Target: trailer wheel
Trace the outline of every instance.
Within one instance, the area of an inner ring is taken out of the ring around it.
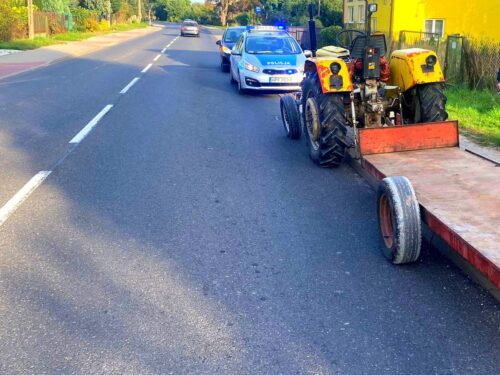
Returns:
[[[403,264],[417,261],[419,257],[421,248],[421,226],[419,204],[416,197],[415,192],[410,182],[406,177],[400,176],[384,178],[381,182],[378,189],[378,219],[383,242],[383,253],[386,258],[394,264]]]
[[[347,139],[347,121],[345,117],[343,93],[335,93],[323,94],[317,73],[307,75],[302,84],[302,100],[304,132],[311,159],[318,165],[322,167],[335,167],[341,164],[345,158],[347,149],[349,146]]]
[[[296,103],[292,96],[287,95],[280,98],[280,103],[281,115],[284,127],[287,137],[295,140],[300,138],[301,134],[301,127],[299,114]]]
[[[417,123],[438,122],[448,120],[448,114],[445,109],[447,100],[446,96],[444,94],[444,85],[440,83],[431,83],[429,84],[425,84],[419,85],[412,89],[407,96],[407,100],[411,103],[410,107],[410,111],[413,115],[412,122]]]

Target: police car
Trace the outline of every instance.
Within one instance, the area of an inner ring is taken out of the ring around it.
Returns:
[[[243,93],[247,90],[272,90],[291,91],[300,89],[300,84],[303,78],[303,69],[306,58],[305,54],[295,39],[282,28],[278,27],[264,27],[252,27],[242,33],[231,51],[230,64],[230,82],[238,84],[238,92]]]

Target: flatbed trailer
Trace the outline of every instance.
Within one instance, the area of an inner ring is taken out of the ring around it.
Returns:
[[[357,158],[351,158],[351,163],[358,169],[377,181],[394,176],[405,176],[412,183],[420,208],[420,217],[430,230],[439,236],[450,249],[477,271],[496,289],[496,297],[500,288],[500,169],[498,164],[467,152],[459,148],[458,124],[455,120],[440,123],[422,124],[384,128],[359,129],[359,153]]]

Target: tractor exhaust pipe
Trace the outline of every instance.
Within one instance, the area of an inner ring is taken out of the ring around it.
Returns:
[[[313,4],[309,4],[308,11],[309,9],[309,19],[308,24],[309,28],[310,44],[310,48],[314,57],[316,57],[317,46],[316,31],[315,22],[313,16]]]

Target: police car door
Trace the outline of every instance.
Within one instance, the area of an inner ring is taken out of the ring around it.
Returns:
[[[231,73],[233,77],[233,78],[238,79],[239,75],[238,66],[238,64],[242,58],[243,48],[243,39],[245,38],[241,34],[237,42],[233,48],[232,51],[233,53],[233,50],[236,54],[232,53],[230,59],[231,59]]]

